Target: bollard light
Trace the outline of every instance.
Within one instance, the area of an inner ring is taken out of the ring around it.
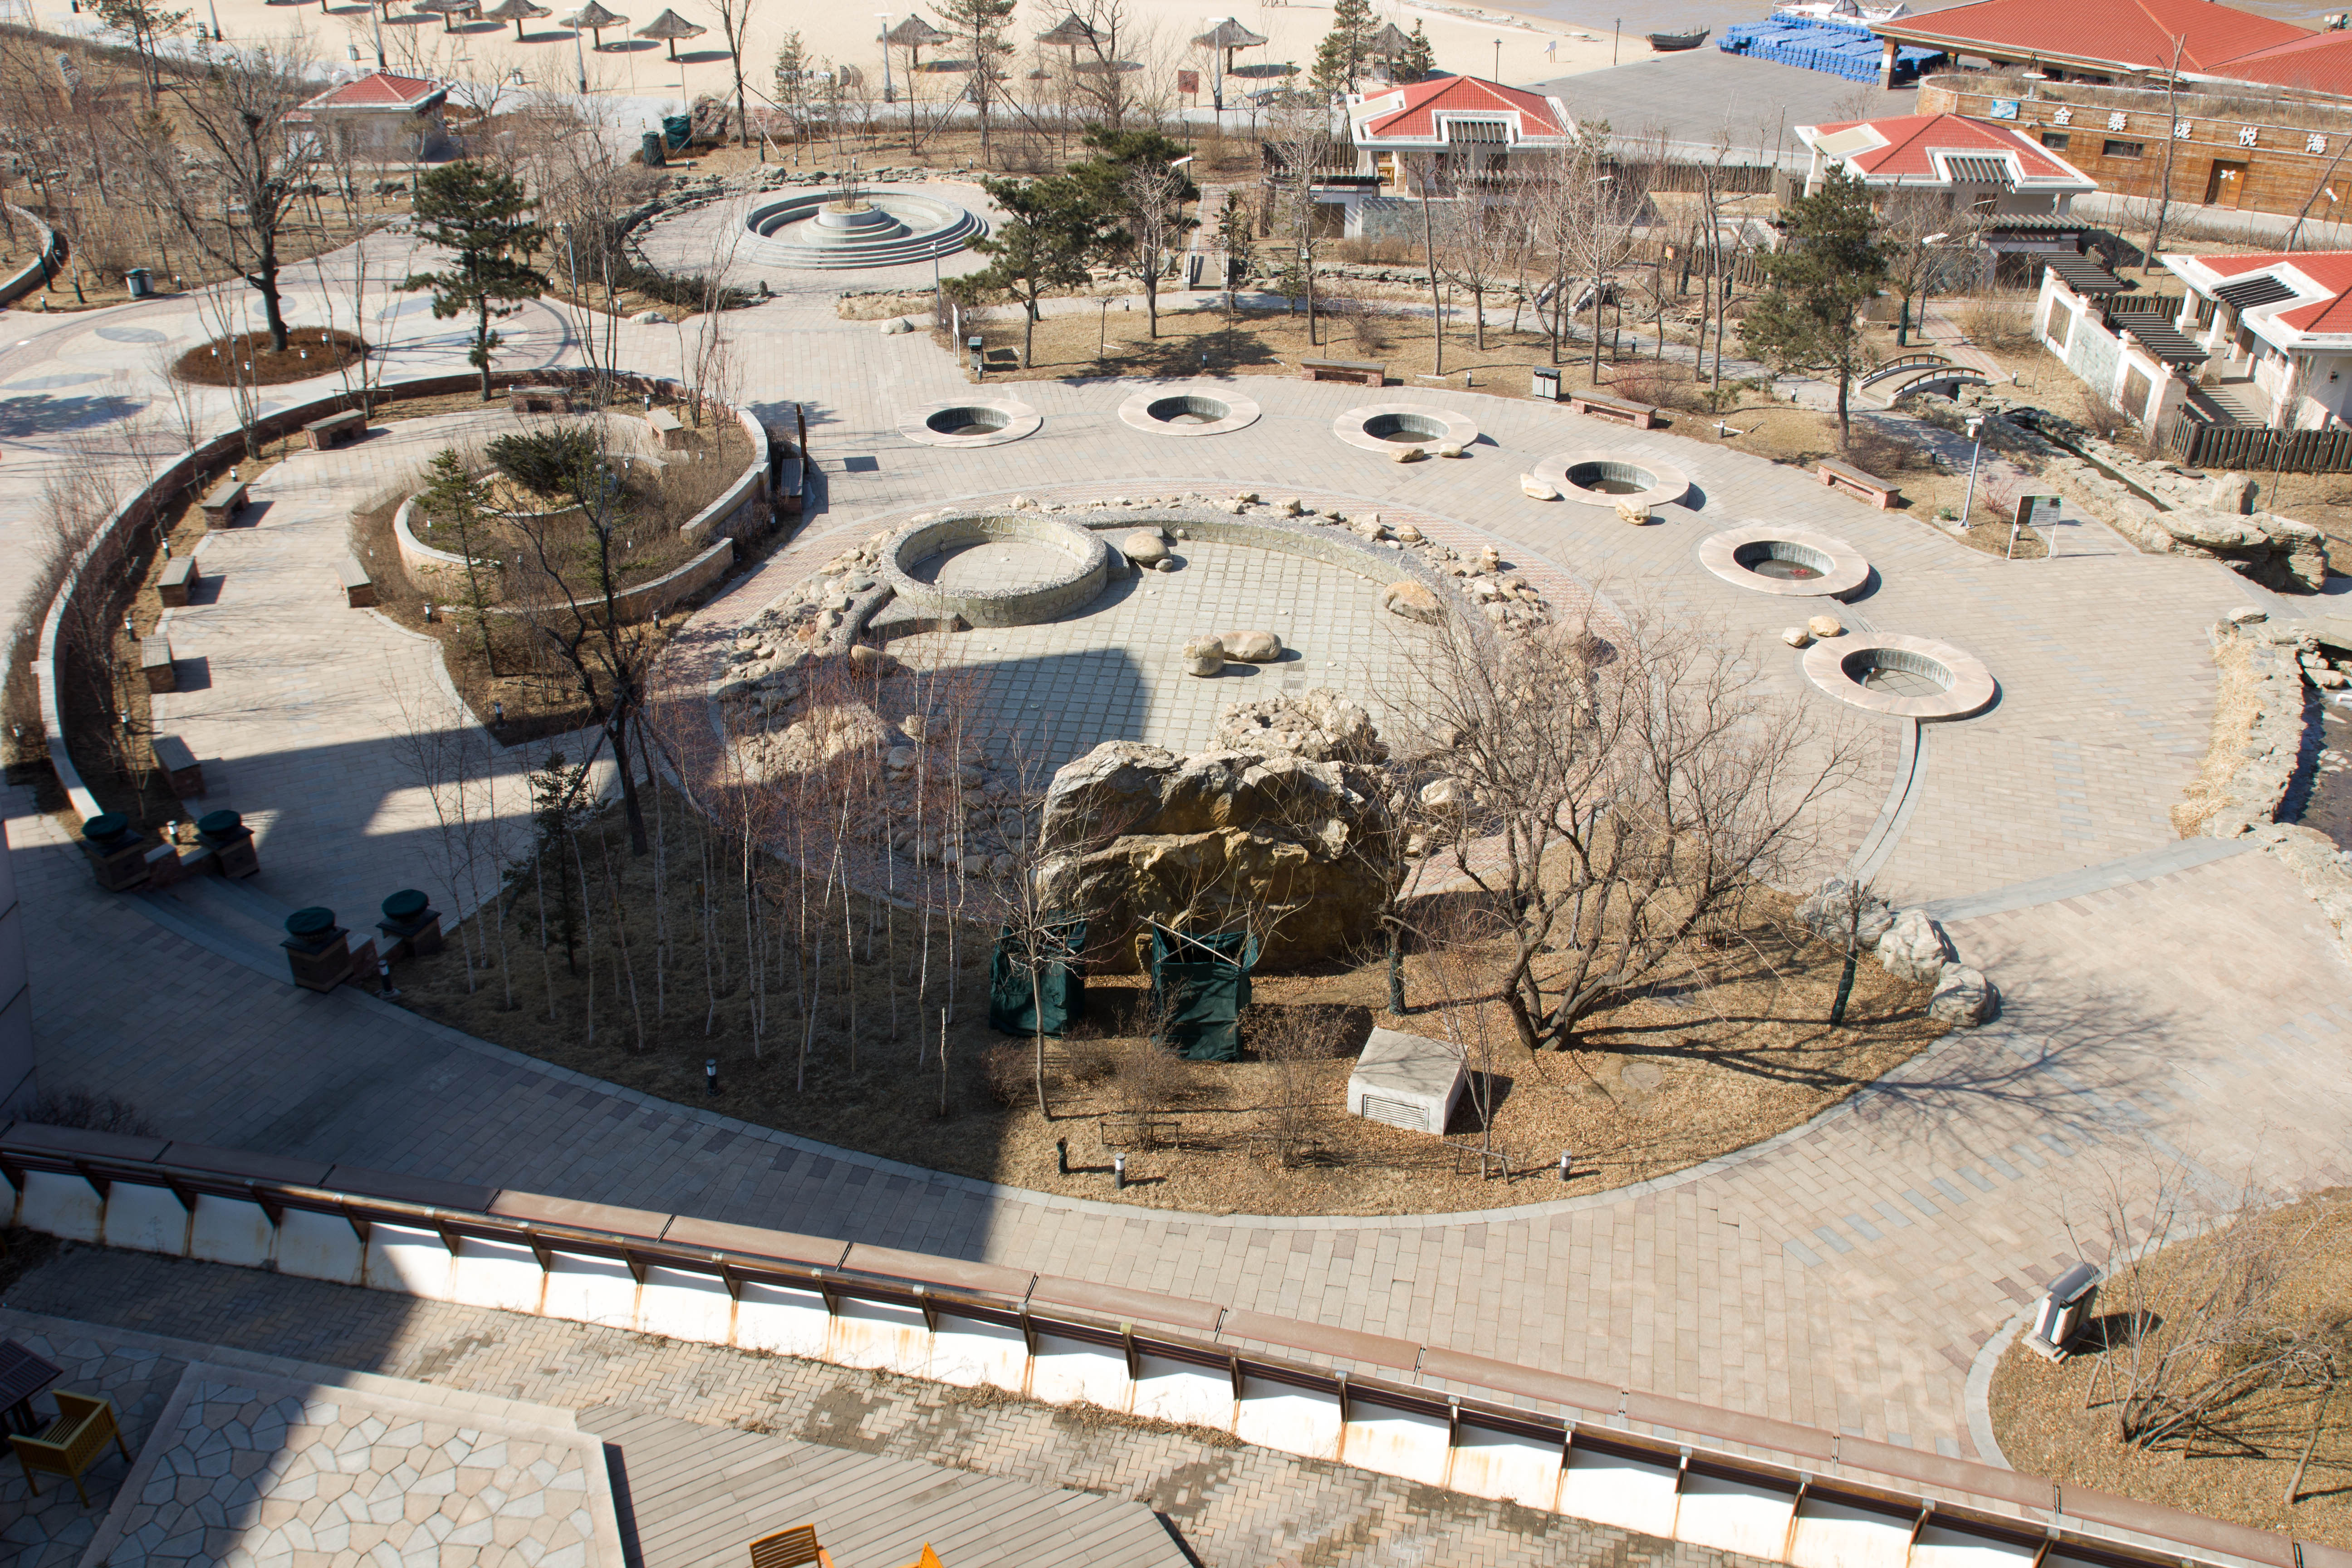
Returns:
[[[380,982],[380,996],[385,999],[397,998],[402,994],[394,986],[388,960],[380,957],[376,963]]]
[[[1066,1177],[1069,1173],[1067,1144],[1066,1138],[1057,1138],[1055,1145],[1058,1173]]]
[[[1571,1151],[1563,1147],[1559,1155],[1559,1179],[1564,1183],[1569,1181],[1571,1175],[1572,1161]]]
[[[719,1065],[716,1058],[706,1058],[704,1069],[706,1076],[707,1089],[709,1095],[715,1097],[719,1093]]]
[[[1127,1184],[1126,1164],[1127,1157],[1124,1152],[1120,1152],[1114,1154],[1114,1174],[1116,1190],[1123,1190]]]
[[[493,709],[493,725],[499,725],[503,723],[503,707],[502,700],[494,700]]]

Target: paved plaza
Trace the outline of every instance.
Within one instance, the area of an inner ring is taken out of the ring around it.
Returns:
[[[2003,989],[2000,1022],[1947,1042],[1838,1110],[1755,1149],[1639,1187],[1581,1197],[1530,1184],[1524,1206],[1465,1215],[1285,1219],[1140,1211],[946,1177],[614,1089],[475,1041],[362,995],[298,993],[264,935],[270,910],[433,884],[414,826],[378,808],[398,790],[375,762],[346,777],[319,760],[367,756],[395,727],[354,666],[330,692],[299,654],[235,665],[210,745],[260,833],[264,877],[242,912],[99,893],[59,825],[10,790],[7,822],[32,943],[42,1080],[128,1098],[176,1137],[984,1258],[1404,1336],[1954,1454],[1969,1455],[1969,1368],[2040,1284],[2081,1252],[2081,1216],[2108,1185],[2178,1163],[2216,1191],[2248,1178],[2284,1190],[2352,1179],[2346,970],[2336,939],[2287,869],[2258,852],[2181,867],[2141,858],[2174,841],[2167,815],[2203,755],[2214,698],[2205,627],[2237,604],[2289,607],[2213,563],[2135,554],[2093,527],[2059,559],[2006,563],[1742,452],[1595,423],[1532,401],[1412,386],[1393,397],[1470,416],[1485,433],[1465,459],[1400,465],[1337,441],[1330,426],[1365,390],[1249,377],[1264,416],[1243,431],[1179,441],[1121,424],[1126,382],[1022,382],[1043,428],[995,448],[947,451],[900,438],[901,419],[970,385],[929,339],[835,318],[826,279],[736,315],[749,405],[781,428],[803,409],[818,468],[803,529],[700,613],[663,668],[674,690],[698,692],[738,627],[839,550],[896,518],[950,503],[1244,489],[1412,517],[1456,547],[1487,541],[1553,595],[1585,590],[1610,605],[1754,637],[1778,688],[1866,732],[1875,761],[1841,805],[1829,860],[1879,843],[1882,887],[1899,902],[1969,898],[2055,878],[2022,907],[1951,923],[1953,941]],[[1776,641],[1789,605],[1716,579],[1695,558],[1702,536],[1757,521],[1797,525],[1850,541],[1876,570],[1848,617],[1865,628],[1949,641],[1990,667],[2000,697],[1981,717],[1923,728],[1909,768],[1894,726],[1825,706]],[[1072,750],[1099,725],[1160,723],[1187,735],[1215,701],[1260,695],[1267,675],[1185,687],[1166,705],[1095,621],[1176,637],[1152,616],[1236,570],[1307,665],[1346,668],[1378,618],[1285,563],[1221,568],[1205,549],[1193,565],[1062,627],[992,633],[981,657],[1064,668],[1021,701],[1111,697],[1054,731]],[[46,327],[0,355],[0,568],[29,563],[39,542],[38,478],[93,414],[79,389],[33,384],[89,364],[115,398],[153,400],[136,332],[185,340],[197,331],[189,303],[163,300]],[[1694,479],[1690,501],[1634,530],[1602,508],[1526,500],[1516,479],[1544,457],[1598,452],[1669,461]],[[506,324],[509,365],[575,358],[562,315],[537,306]],[[394,318],[396,372],[452,364],[463,348],[415,311]],[[621,327],[621,362],[675,374],[676,329]],[[321,583],[316,621],[323,638],[362,634]],[[259,552],[297,513],[274,507],[235,548]],[[267,579],[259,553],[226,582]]]

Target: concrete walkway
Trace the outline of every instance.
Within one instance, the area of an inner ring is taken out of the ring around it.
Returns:
[[[1692,552],[1707,531],[1780,520],[1851,539],[1879,573],[1853,613],[1874,628],[1942,637],[1983,657],[2001,685],[1989,714],[1926,731],[1899,800],[1888,769],[1859,794],[1843,855],[1883,810],[1898,825],[1881,880],[1902,900],[1988,899],[1952,930],[1965,957],[1988,965],[2008,995],[2000,1025],[1950,1042],[1829,1116],[1738,1156],[1631,1190],[1470,1215],[1293,1220],[1152,1214],[930,1175],[616,1090],[475,1042],[349,991],[320,998],[277,981],[252,933],[185,909],[99,895],[61,835],[14,791],[8,822],[33,942],[42,1077],[138,1100],[175,1135],[1005,1261],[1404,1335],[1949,1452],[1968,1453],[1967,1365],[2042,1279],[2083,1250],[2084,1220],[2111,1182],[2144,1187],[2151,1163],[2184,1160],[2199,1181],[2292,1187],[2347,1179],[2345,971],[2334,941],[2289,874],[2260,854],[2175,865],[2166,815],[2204,749],[2213,684],[2202,628],[2230,605],[2266,598],[2211,563],[2119,554],[2007,564],[1743,453],[1594,424],[1528,401],[1412,388],[1385,392],[1250,378],[1266,416],[1235,435],[1181,442],[1120,425],[1124,384],[1024,382],[1012,391],[1046,416],[1036,437],[976,453],[910,446],[894,429],[908,411],[971,388],[930,342],[836,320],[827,279],[737,316],[748,402],[780,424],[803,404],[821,469],[805,533],[705,611],[672,668],[686,682],[730,627],[886,513],[969,495],[1137,493],[1241,486],[1411,510],[1653,613],[1769,638],[1792,612],[1700,571]],[[1515,477],[1540,455],[1590,450],[1661,457],[1692,473],[1693,504],[1657,527],[1629,531],[1603,510],[1521,499]],[[1467,460],[1398,467],[1334,439],[1333,416],[1372,400],[1421,402],[1469,415],[1486,433]],[[414,840],[370,823],[263,842],[280,898],[307,903],[348,856],[415,854]],[[389,722],[257,678],[241,701],[380,737]],[[72,340],[0,352],[0,387],[49,374],[103,323],[85,318]],[[562,322],[547,311],[522,321],[518,358],[560,356]],[[623,353],[673,365],[677,332],[625,329]],[[2099,892],[2046,880],[2121,863]],[[172,303],[107,315],[171,324]],[[20,455],[58,461],[60,445],[27,438]],[[0,517],[30,518],[13,486]],[[2042,883],[2021,907],[1999,894]]]

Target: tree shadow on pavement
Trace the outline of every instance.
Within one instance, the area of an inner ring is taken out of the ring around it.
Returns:
[[[44,435],[74,431],[129,419],[146,406],[144,400],[109,394],[55,398],[45,395],[0,399],[0,439],[26,439]]]

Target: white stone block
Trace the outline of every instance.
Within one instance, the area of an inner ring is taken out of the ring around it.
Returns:
[[[535,1256],[527,1245],[461,1237],[452,1272],[453,1300],[468,1305],[532,1314],[540,1310],[545,1276]]]
[[[1462,1059],[1444,1042],[1381,1027],[1372,1029],[1347,1086],[1347,1111],[1412,1131],[1442,1135],[1467,1079]]]
[[[289,1208],[283,1212],[275,1251],[278,1272],[354,1285],[361,1283],[365,1254],[357,1236],[348,1221],[339,1215]]]
[[[919,1310],[910,1306],[840,1298],[840,1310],[833,1319],[829,1352],[824,1358],[844,1365],[887,1370],[918,1377],[928,1375],[930,1334]]]
[[[1389,1407],[1358,1397],[1351,1400],[1340,1453],[1343,1463],[1435,1487],[1444,1485],[1451,1452],[1447,1422],[1444,1418]]]
[[[817,1359],[824,1357],[830,1341],[831,1321],[820,1294],[762,1282],[746,1282],[741,1286],[735,1316],[735,1343],[739,1348]]]
[[[1771,1561],[1782,1558],[1794,1509],[1794,1493],[1751,1482],[1706,1474],[1694,1469],[1685,1473],[1675,1533],[1677,1540]]]
[[[1145,1354],[1139,1357],[1140,1373],[1131,1395],[1132,1414],[1180,1424],[1194,1425],[1231,1432],[1236,1416],[1230,1375],[1226,1370]]]
[[[395,1291],[431,1300],[452,1300],[453,1268],[448,1249],[438,1233],[415,1227],[376,1222],[370,1225],[362,1281],[371,1288]]]
[[[272,1258],[277,1244],[277,1227],[271,1225],[267,1213],[257,1203],[210,1194],[199,1194],[190,1226],[188,1256],[205,1261],[245,1267],[261,1267]]]
[[[724,1281],[715,1275],[656,1266],[647,1268],[638,1296],[637,1328],[642,1331],[697,1343],[727,1344],[731,1341],[733,1300]]]
[[[1796,1568],[1906,1568],[1913,1520],[1811,1495],[1799,1508],[1788,1560]]]
[[[23,1226],[66,1239],[96,1243],[102,1237],[103,1208],[101,1198],[89,1182],[78,1174],[33,1171],[23,1173],[24,1186],[19,1221]]]
[[[1028,1354],[1020,1329],[942,1312],[932,1342],[929,1378],[959,1386],[992,1386],[1015,1393],[1025,1393]]]
[[[551,1263],[543,1286],[541,1311],[542,1316],[626,1329],[635,1324],[637,1286],[626,1265],[619,1259],[552,1250]]]
[[[2038,1555],[2032,1546],[1983,1536],[1946,1525],[1931,1523],[1920,1531],[1910,1555],[1910,1568],[2025,1568]]]
[[[1086,1403],[1118,1411],[1128,1410],[1130,1390],[1123,1347],[1098,1344],[1041,1332],[1037,1335],[1037,1352],[1030,1366],[1030,1393],[1032,1397],[1055,1405]]]
[[[1341,1426],[1336,1393],[1328,1394],[1261,1379],[1247,1381],[1235,1415],[1234,1435],[1244,1441],[1310,1458],[1332,1460],[1338,1459]]]
[[[1563,1444],[1485,1427],[1466,1419],[1460,1425],[1448,1484],[1449,1489],[1474,1496],[1513,1502],[1528,1508],[1551,1510],[1559,1501]]]
[[[1560,1485],[1558,1510],[1570,1516],[1664,1539],[1674,1539],[1678,1500],[1679,1468],[1671,1464],[1659,1464],[1595,1449],[1570,1446]]]

